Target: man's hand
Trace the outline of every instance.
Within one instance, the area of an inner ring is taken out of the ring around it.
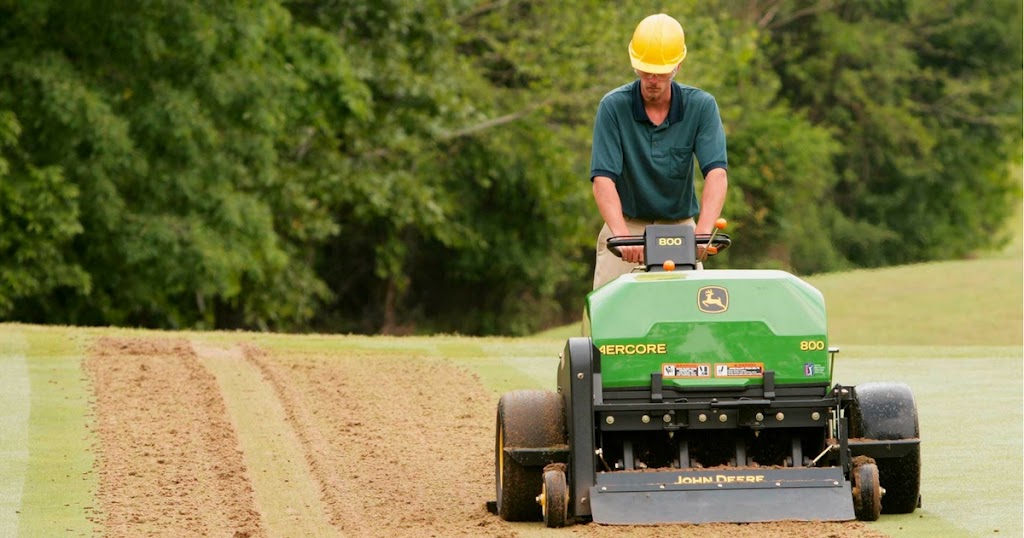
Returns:
[[[623,261],[634,263],[644,263],[644,247],[640,246],[623,246],[618,248],[621,253]]]

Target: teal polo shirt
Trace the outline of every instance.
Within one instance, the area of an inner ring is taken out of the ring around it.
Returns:
[[[714,168],[727,168],[726,140],[717,103],[708,92],[672,81],[670,110],[665,122],[656,126],[650,121],[645,111],[639,80],[608,92],[600,101],[594,128],[591,167],[591,182],[595,176],[607,176],[615,182],[625,216],[648,220],[679,220],[699,215],[699,206],[694,187],[694,160],[695,155],[704,176]]]

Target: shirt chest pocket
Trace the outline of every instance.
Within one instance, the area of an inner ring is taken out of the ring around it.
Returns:
[[[693,145],[687,146],[679,146],[671,147],[670,152],[670,172],[669,176],[674,179],[688,179],[692,178],[693,172]]]

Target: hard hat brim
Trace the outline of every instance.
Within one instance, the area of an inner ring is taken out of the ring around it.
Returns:
[[[654,74],[665,74],[670,73],[684,60],[687,51],[684,44],[681,54],[668,63],[662,64],[655,64],[642,61],[639,56],[635,51],[631,42],[629,47],[629,51],[632,67],[637,70],[647,73]]]
[[[680,62],[676,62],[670,65],[662,65],[645,63],[636,59],[631,59],[632,67],[637,70],[645,73],[654,74],[667,74],[672,72]]]

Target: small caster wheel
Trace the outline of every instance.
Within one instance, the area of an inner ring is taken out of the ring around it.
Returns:
[[[565,473],[560,470],[549,470],[544,472],[542,491],[537,500],[541,507],[545,526],[552,528],[563,527],[567,524],[569,495]]]

